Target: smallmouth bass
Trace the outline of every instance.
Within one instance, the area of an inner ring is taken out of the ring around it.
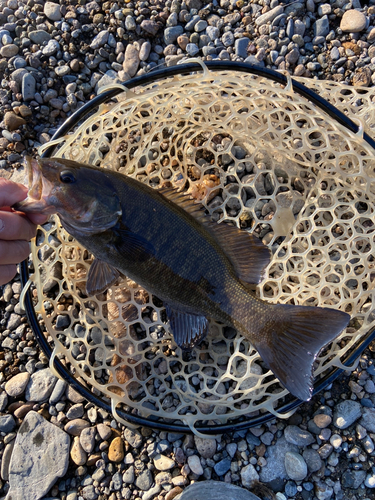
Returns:
[[[117,172],[58,158],[36,160],[28,158],[26,163],[29,177],[29,196],[13,208],[25,212],[57,213],[64,229],[96,257],[88,273],[86,288],[89,296],[102,293],[123,273],[163,301],[176,343],[183,349],[191,349],[206,336],[208,328],[208,318],[212,318],[236,329],[252,343],[266,364],[289,392],[302,400],[310,400],[312,392],[312,369],[314,360],[323,347],[338,336],[348,324],[350,316],[343,312],[328,308],[272,304],[260,300],[249,288],[249,284],[258,284],[262,279],[262,273],[270,260],[270,252],[255,236],[224,223],[218,224],[209,220],[202,209],[187,196],[172,189],[157,190]]]

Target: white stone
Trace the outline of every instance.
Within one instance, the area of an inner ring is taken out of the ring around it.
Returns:
[[[203,470],[199,457],[196,455],[192,455],[188,457],[188,463],[189,467],[193,473],[197,474],[198,476],[202,475],[204,471]]]
[[[366,17],[363,13],[359,11],[354,9],[349,9],[351,10],[346,11],[343,16],[340,23],[340,27],[343,32],[350,32],[354,33],[359,32],[365,29],[366,25]]]
[[[53,21],[58,21],[61,19],[61,15],[60,6],[58,3],[50,2],[46,2],[44,8],[44,13],[48,19],[52,20]]]

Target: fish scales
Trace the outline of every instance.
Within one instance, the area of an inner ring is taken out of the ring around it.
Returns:
[[[16,205],[15,209],[30,212],[57,213],[64,228],[95,256],[87,277],[87,293],[91,295],[104,291],[123,273],[163,300],[176,343],[182,348],[192,348],[206,336],[209,317],[238,329],[254,346],[265,363],[288,390],[301,400],[310,400],[313,389],[312,367],[315,359],[321,349],[340,334],[349,322],[349,315],[341,311],[326,308],[273,304],[258,299],[249,286],[257,284],[262,278],[262,273],[270,258],[268,249],[255,237],[226,224],[214,224],[185,196],[173,190],[157,190],[119,173],[63,159],[28,159],[29,185],[28,198]]]

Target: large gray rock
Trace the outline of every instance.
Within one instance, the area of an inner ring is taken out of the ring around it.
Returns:
[[[58,478],[64,476],[68,468],[70,439],[66,433],[46,420],[38,413],[31,411],[26,415],[17,435],[9,467],[9,481],[10,489],[6,500],[37,500],[41,498],[47,493]]]
[[[245,489],[223,482],[209,480],[196,483],[189,486],[179,495],[175,497],[175,500],[260,500],[259,497]]]

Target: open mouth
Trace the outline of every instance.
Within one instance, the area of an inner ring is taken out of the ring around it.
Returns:
[[[13,207],[14,210],[30,213],[42,213],[51,214],[56,212],[53,206],[48,205],[46,199],[51,191],[52,185],[43,175],[41,165],[39,161],[29,157],[25,157],[25,164],[28,187],[28,195],[26,199],[20,202],[16,203]]]

